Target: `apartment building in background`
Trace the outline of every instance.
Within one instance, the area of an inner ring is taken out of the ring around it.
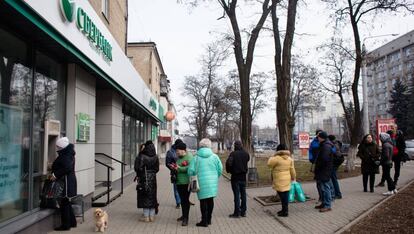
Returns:
[[[414,30],[413,30],[368,53],[366,57],[367,61],[367,93],[369,120],[371,129],[375,129],[375,123],[377,119],[385,119],[393,117],[387,112],[390,107],[390,94],[396,81],[400,80],[405,84],[409,84],[413,81],[414,71]]]

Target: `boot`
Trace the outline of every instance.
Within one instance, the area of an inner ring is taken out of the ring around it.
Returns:
[[[145,216],[141,218],[140,221],[143,222],[147,223],[150,222],[150,218]]]
[[[149,219],[150,222],[154,222],[155,221],[155,217],[154,216],[150,216]]]

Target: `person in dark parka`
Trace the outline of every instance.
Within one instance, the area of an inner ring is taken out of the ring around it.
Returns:
[[[368,179],[369,179],[370,191],[372,193],[374,192],[375,174],[379,173],[380,157],[381,153],[371,134],[366,134],[368,135],[364,136],[358,148],[357,156],[361,158],[361,172],[363,176],[363,186],[364,192],[367,192]]]
[[[235,141],[234,146],[234,151],[230,153],[230,154],[226,162],[226,171],[231,174],[231,182],[234,198],[234,206],[235,206],[233,214],[228,215],[231,218],[237,218],[240,216],[245,217],[247,208],[246,189],[246,177],[248,170],[248,164],[250,157],[248,153],[243,149],[241,141]],[[241,206],[239,205],[241,201]]]
[[[138,178],[137,205],[138,208],[143,208],[144,212],[144,218],[140,221],[149,222],[154,222],[155,210],[158,205],[157,200],[157,186],[156,175],[159,170],[159,161],[158,157],[156,153],[155,147],[152,141],[147,141],[144,148],[137,157],[135,161],[134,168]]]
[[[318,139],[320,143],[320,149],[317,157],[315,163],[315,179],[321,191],[322,199],[322,204],[315,207],[315,208],[320,209],[320,212],[324,212],[331,211],[332,190],[333,188],[331,180],[331,176],[333,168],[333,163],[332,150],[334,145],[330,140],[329,142],[328,136],[326,132],[323,131],[318,134]]]
[[[63,137],[57,140],[56,145],[58,156],[55,160],[52,165],[52,173],[50,177],[51,180],[57,180],[64,181],[63,197],[60,202],[61,222],[61,226],[54,230],[61,231],[67,231],[71,229],[70,228],[78,226],[76,220],[69,198],[73,197],[77,195],[77,184],[75,172],[75,156],[74,145],[70,143],[68,137]]]

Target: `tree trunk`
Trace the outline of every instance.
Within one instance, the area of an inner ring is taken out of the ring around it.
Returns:
[[[360,75],[360,71],[362,63],[362,54],[360,38],[358,26],[356,19],[353,15],[351,10],[350,19],[351,17],[351,23],[353,30],[354,39],[356,56],[355,64],[354,77],[352,87],[352,91],[354,106],[354,122],[352,128],[350,129],[351,133],[351,137],[350,148],[354,148],[355,150],[349,152],[348,156],[350,161],[349,170],[355,170],[354,163],[356,156],[356,148],[358,144],[360,135],[361,127],[361,114],[359,98],[358,93],[358,88]]]
[[[275,66],[277,81],[277,106],[276,106],[280,143],[286,144],[293,153],[293,142],[292,133],[295,124],[289,106],[291,96],[290,92],[291,80],[290,72],[291,64],[291,50],[294,36],[297,4],[298,0],[289,0],[286,32],[283,44],[283,50],[281,44],[281,38],[279,28],[279,20],[277,16],[277,8],[278,0],[272,0],[272,8],[271,12],[274,37],[275,53]]]

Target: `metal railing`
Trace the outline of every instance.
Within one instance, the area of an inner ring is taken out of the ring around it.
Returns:
[[[121,190],[118,194],[111,198],[110,194],[112,190],[110,172],[111,174],[111,171],[115,170],[115,168],[103,162],[96,159],[95,158],[95,162],[107,168],[107,172],[106,189],[107,190],[97,195],[92,198],[92,202],[93,206],[105,206],[112,202],[114,200],[119,197],[123,194],[124,185],[123,181],[124,177],[125,166],[126,164],[121,161],[110,156],[104,153],[95,153],[95,155],[101,155],[118,163],[121,164]],[[102,203],[94,202],[105,195],[107,196],[106,202]]]

